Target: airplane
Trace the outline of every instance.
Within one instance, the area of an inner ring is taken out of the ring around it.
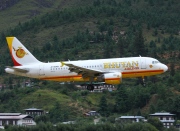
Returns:
[[[121,84],[123,78],[131,78],[142,77],[144,81],[144,77],[149,76],[161,74],[167,71],[168,67],[164,64],[160,62],[156,59],[149,57],[133,57],[119,58],[103,59],[87,60],[69,61],[51,62],[45,63],[38,60],[34,57],[16,37],[6,37],[11,56],[14,64],[14,66],[7,66],[4,70],[8,73],[31,78],[36,78],[42,80],[47,80],[63,82],[91,82],[87,86],[87,90],[93,90],[94,88],[93,82],[101,82],[105,84]]]

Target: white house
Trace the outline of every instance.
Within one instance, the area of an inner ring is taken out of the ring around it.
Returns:
[[[28,115],[24,115],[20,113],[0,113],[0,126],[11,125],[27,126],[32,126],[36,125],[36,124],[33,119],[34,118]]]
[[[117,121],[121,123],[130,123],[142,121],[145,121],[145,118],[141,116],[122,116],[118,118],[116,118],[116,122]]]
[[[156,113],[148,115],[151,117],[156,117],[163,123],[164,127],[169,128],[171,125],[172,127],[175,121],[174,117],[175,115],[176,114],[171,114],[167,112],[159,112],[161,113]]]

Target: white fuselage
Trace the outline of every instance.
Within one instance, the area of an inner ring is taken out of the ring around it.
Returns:
[[[128,58],[119,58],[105,59],[89,60],[69,61],[75,65],[84,68],[102,71],[105,72],[118,72],[122,73],[122,78],[142,77],[160,74],[168,70],[167,66],[161,63],[157,60],[153,58],[147,57],[130,57]],[[22,72],[15,70],[11,68],[7,68],[4,70],[8,73],[24,76],[32,78],[36,78],[44,80],[65,81],[89,81],[89,78],[84,79],[82,76],[77,73],[73,72],[70,71],[68,66],[64,65],[63,67],[61,63],[62,62],[53,62],[51,63],[37,63],[26,65],[20,66],[16,66],[16,68],[29,70],[27,71],[29,72]]]

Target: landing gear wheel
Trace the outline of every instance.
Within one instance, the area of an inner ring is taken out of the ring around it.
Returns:
[[[92,91],[94,90],[94,86],[92,85],[87,85],[87,90]]]
[[[146,86],[145,80],[146,79],[142,78],[142,85],[145,86]]]
[[[144,88],[146,85],[146,83],[143,83]]]

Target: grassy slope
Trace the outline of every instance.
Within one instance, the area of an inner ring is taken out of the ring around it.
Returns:
[[[31,108],[33,107],[42,109],[46,111],[50,111],[54,106],[57,102],[58,103],[60,104],[62,109],[66,109],[70,111],[70,113],[74,116],[82,116],[84,112],[85,113],[91,110],[98,110],[98,108],[99,102],[103,94],[101,93],[89,93],[85,96],[81,96],[80,93],[80,91],[68,92],[68,95],[62,93],[61,91],[57,90],[53,90],[45,88],[43,89],[32,89],[34,90],[22,88],[23,89],[17,89],[19,90],[17,94],[17,92],[13,92],[13,90],[7,92],[12,96],[5,97],[7,98],[1,102],[0,109],[1,112],[9,112],[13,110],[14,108],[18,108],[19,110],[16,109],[17,112],[23,112],[23,109]],[[108,100],[108,103],[114,103],[114,98],[108,93],[106,96]]]
[[[74,112],[73,116],[82,116],[84,112],[85,113],[91,110],[98,110],[98,108],[99,102],[103,94],[101,93],[90,93],[86,96],[79,96],[76,98],[72,97],[72,95],[66,95],[59,92],[48,89],[40,89],[35,92],[31,94],[29,94],[24,97],[19,101],[20,107],[24,108],[28,108],[33,107],[44,109],[45,111],[49,111],[54,106],[57,101],[61,105],[63,109],[64,108],[70,109],[71,112]],[[106,97],[108,99],[108,103],[114,103],[114,98],[109,94],[107,94]],[[79,91],[77,92],[71,92],[74,93],[78,93]]]
[[[22,98],[20,101],[21,106],[24,107],[28,108],[30,105],[31,102],[31,106],[32,106],[44,109],[45,110],[50,110],[53,106],[54,104],[55,106],[55,102],[59,102],[59,103],[63,104],[67,103],[66,104],[70,102],[70,98],[67,95],[61,94],[57,92],[50,90],[44,89],[40,89],[35,92]]]

